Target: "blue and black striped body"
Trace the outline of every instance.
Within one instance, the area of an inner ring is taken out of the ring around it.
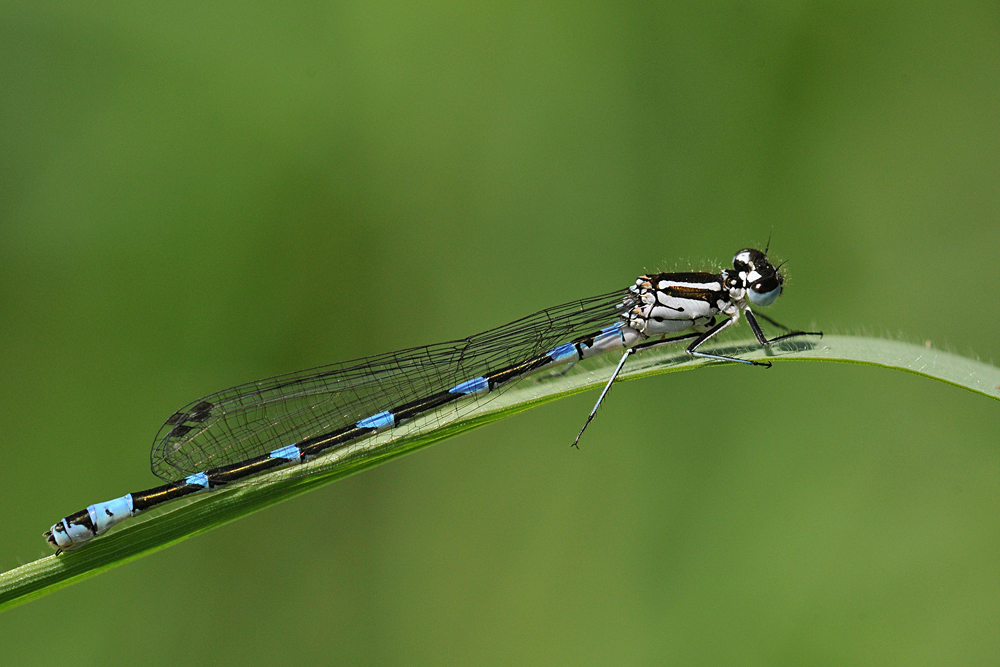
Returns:
[[[558,306],[469,338],[366,358],[241,385],[200,399],[168,418],[158,434],[152,452],[152,470],[169,483],[88,507],[59,521],[45,535],[50,545],[58,550],[74,550],[124,520],[165,502],[260,475],[283,466],[301,464],[384,431],[391,434],[400,426],[445,410],[472,411],[484,400],[526,376],[616,350],[625,350],[618,372],[630,352],[680,340],[698,339],[687,348],[692,355],[759,365],[755,362],[698,352],[696,347],[746,313],[759,340],[766,344],[746,301],[774,300],[781,289],[781,276],[758,250],[744,250],[734,258],[734,269],[712,273],[665,273],[640,277],[630,289]],[[671,338],[666,336],[685,331],[693,332]],[[716,324],[719,313],[727,318]]]

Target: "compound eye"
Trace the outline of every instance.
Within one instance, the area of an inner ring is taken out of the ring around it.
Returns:
[[[780,295],[782,288],[780,282],[774,279],[766,279],[758,282],[751,286],[747,293],[748,299],[755,305],[765,307],[773,304]]]

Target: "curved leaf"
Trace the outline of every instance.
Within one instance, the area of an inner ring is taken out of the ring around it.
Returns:
[[[603,385],[617,359],[606,356],[579,365],[563,375],[529,377],[508,391],[488,401],[472,415],[435,416],[433,425],[417,422],[410,427],[423,432],[389,441],[384,435],[338,451],[305,466],[280,471],[249,483],[194,497],[186,503],[176,503],[133,520],[77,551],[42,558],[0,575],[0,610],[10,608],[249,514],[383,462],[504,417],[559,398]],[[882,339],[850,336],[829,336],[816,341],[798,339],[779,343],[766,350],[751,341],[724,344],[704,349],[750,359],[833,361],[874,365],[919,374],[1000,400],[1000,369],[988,364],[924,346]],[[656,374],[690,369],[719,363],[693,359],[675,347],[667,347],[632,356],[620,379],[634,379]]]

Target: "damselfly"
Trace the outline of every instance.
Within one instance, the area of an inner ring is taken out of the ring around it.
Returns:
[[[767,250],[743,249],[734,256],[733,268],[714,273],[662,273],[641,276],[627,289],[550,308],[495,329],[463,339],[364,358],[244,384],[198,399],[169,417],[156,436],[151,454],[152,472],[169,483],[91,506],[64,518],[44,534],[49,544],[58,551],[75,549],[124,520],[166,502],[256,476],[280,467],[301,464],[385,433],[390,440],[398,433],[414,434],[414,424],[433,426],[433,415],[446,410],[470,412],[526,376],[616,350],[625,351],[575,441],[575,446],[631,354],[663,345],[691,340],[685,351],[695,357],[769,367],[771,363],[699,351],[704,343],[745,316],[760,346],[817,332],[793,331],[751,310],[751,306],[770,306],[782,292],[783,274],[767,259]],[[766,338],[758,322],[758,317],[787,332],[774,338]]]

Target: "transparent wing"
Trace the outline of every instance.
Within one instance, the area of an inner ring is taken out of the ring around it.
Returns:
[[[459,340],[403,350],[282,375],[233,387],[194,401],[169,417],[156,436],[151,454],[152,473],[168,481],[178,481],[191,474],[238,462],[339,429],[419,397],[444,391],[464,381],[486,375],[544,353],[561,344],[592,333],[614,322],[618,314],[632,305],[629,291],[623,290],[550,308],[500,327]],[[462,405],[459,410],[472,410],[496,395],[496,391]],[[500,392],[515,384],[516,380],[503,387]]]

